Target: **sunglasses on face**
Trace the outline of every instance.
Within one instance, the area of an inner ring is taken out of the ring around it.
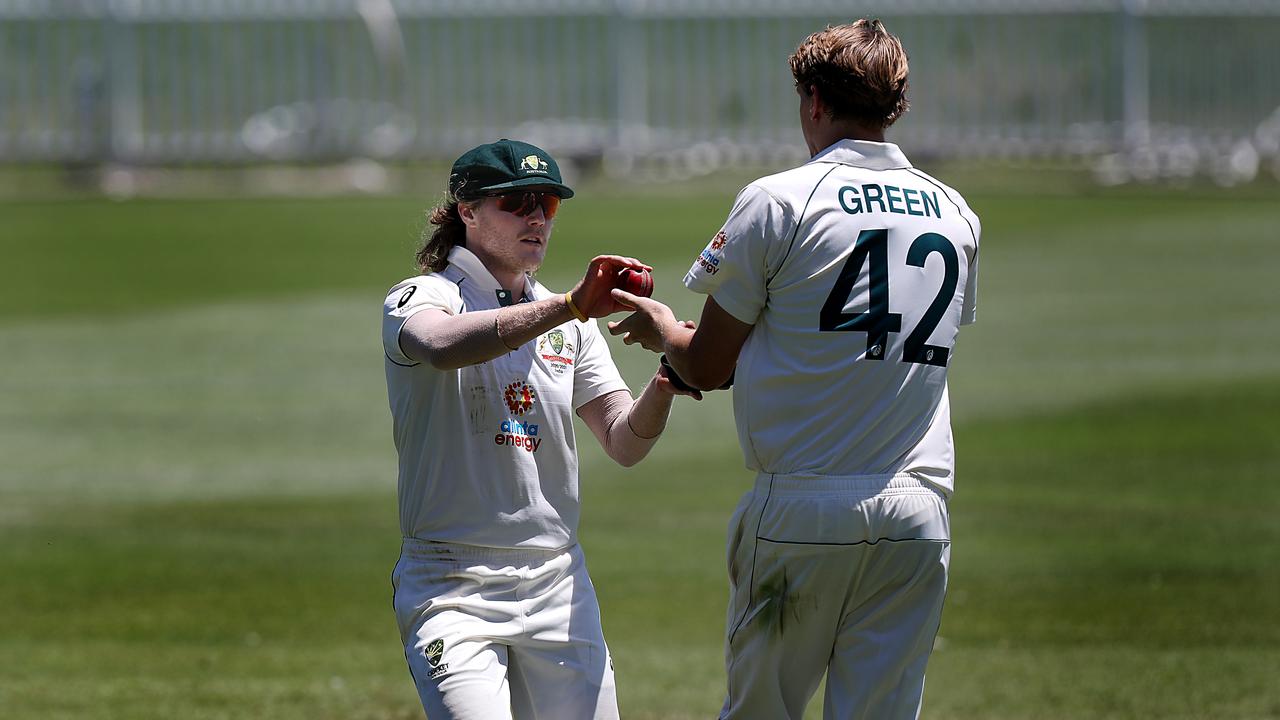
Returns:
[[[515,193],[495,194],[486,196],[495,198],[498,209],[522,217],[529,216],[538,206],[542,208],[545,218],[550,221],[555,215],[562,200],[559,196],[550,192],[527,191]]]

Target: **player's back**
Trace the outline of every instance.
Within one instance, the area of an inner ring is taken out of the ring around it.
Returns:
[[[913,169],[893,144],[844,141],[800,168],[754,182],[790,215],[790,237],[766,237],[767,299],[739,361],[734,407],[750,465],[764,472],[854,476],[912,473],[950,490],[953,461],[946,374],[953,357],[959,325],[973,320],[978,221],[958,194],[917,169]]]

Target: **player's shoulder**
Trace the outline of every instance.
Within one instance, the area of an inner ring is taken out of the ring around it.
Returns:
[[[435,304],[445,305],[452,307],[460,305],[462,300],[461,291],[456,278],[451,277],[447,269],[442,272],[415,275],[404,279],[393,285],[388,291],[383,305],[387,310],[404,308],[414,301],[421,301],[431,298],[435,300]]]
[[[408,277],[394,284],[387,293],[391,294],[409,287],[427,288],[457,291],[458,287],[457,279],[450,276],[447,268],[441,272],[419,274]]]
[[[793,207],[804,204],[824,177],[829,173],[830,169],[819,164],[809,163],[758,178],[743,189],[744,194],[749,191],[767,196],[785,207]]]
[[[964,211],[970,214],[974,214],[968,203],[962,194],[953,187],[940,180],[934,176],[916,167],[912,167],[905,170],[926,184],[937,188],[943,192],[947,197]]]
[[[975,242],[977,242],[981,232],[981,223],[979,218],[959,191],[928,173],[916,167],[912,167],[904,170],[926,185],[936,188],[955,206],[972,230]]]

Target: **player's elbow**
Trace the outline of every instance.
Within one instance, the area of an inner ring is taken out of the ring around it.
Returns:
[[[624,468],[631,468],[638,464],[642,458],[642,456],[623,455],[618,457],[613,458],[617,464]]]
[[[624,450],[616,452],[612,455],[612,459],[619,465],[625,468],[629,468],[633,467],[641,462],[647,454],[649,448],[637,449]]]
[[[652,446],[653,441],[641,439],[633,435],[629,438],[623,438],[619,437],[606,448],[606,454],[621,467],[628,468],[635,466],[645,458]]]
[[[734,366],[722,367],[707,365],[702,365],[689,368],[688,377],[683,377],[686,383],[697,390],[706,391],[718,389],[725,385],[734,372]]]

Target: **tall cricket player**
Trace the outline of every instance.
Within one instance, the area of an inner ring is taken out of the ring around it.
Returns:
[[[598,604],[577,539],[579,504],[576,445],[571,414],[576,412],[614,461],[630,466],[645,456],[663,431],[674,394],[683,394],[659,371],[635,401],[620,376],[594,319],[625,309],[609,295],[621,269],[649,270],[632,257],[600,256],[592,260],[583,279],[569,293],[551,293],[531,276],[543,261],[560,201],[573,195],[550,154],[527,143],[503,140],[468,150],[453,165],[447,201],[432,211],[433,230],[417,255],[422,273],[393,286],[384,303],[383,336],[387,385],[399,462],[399,507],[403,544],[393,575],[394,605],[408,665],[430,720],[538,718],[585,720],[618,718],[613,671],[602,630]]]
[[[728,218],[684,277],[687,288],[709,296],[696,331],[678,323],[664,304],[616,291],[614,296],[637,312],[609,329],[630,342],[664,354],[682,379],[697,388],[714,389],[734,377],[734,414],[747,466],[758,474],[731,521],[728,552],[731,589],[726,636],[728,691],[721,718],[798,719],[826,672],[825,718],[887,720],[918,717],[927,662],[940,620],[950,558],[948,500],[953,490],[953,450],[947,387],[959,326],[974,321],[979,222],[960,194],[912,166],[898,146],[885,142],[884,132],[907,108],[908,55],[879,21],[862,20],[813,34],[791,55],[802,133],[813,159],[801,167],[759,179],[741,191]]]

